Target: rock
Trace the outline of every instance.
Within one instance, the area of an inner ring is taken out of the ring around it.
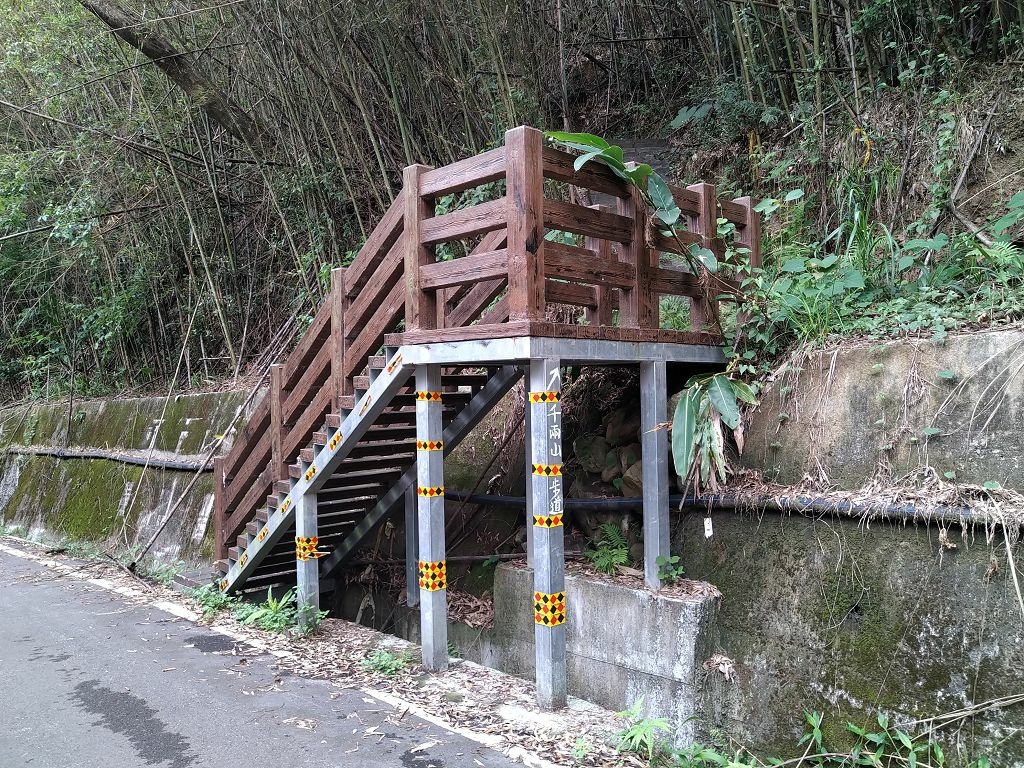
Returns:
[[[581,468],[588,473],[599,473],[603,471],[609,448],[608,442],[602,437],[598,435],[585,435],[576,439],[573,443],[574,454]]]
[[[619,409],[611,413],[606,421],[605,436],[608,443],[613,446],[636,442],[640,423],[639,409]]]
[[[639,443],[633,443],[623,447],[620,452],[619,459],[621,469],[624,473],[627,469],[641,460],[641,447]]]
[[[621,450],[620,448],[611,449],[607,454],[601,476],[603,482],[607,483],[611,483],[617,478],[621,476],[622,468],[620,460]]]
[[[627,469],[622,478],[622,496],[633,497],[642,495],[643,487],[643,481],[642,477],[643,467],[642,462],[638,461]]]
[[[632,563],[642,563],[644,559],[644,546],[642,542],[635,542],[629,548],[629,558]]]

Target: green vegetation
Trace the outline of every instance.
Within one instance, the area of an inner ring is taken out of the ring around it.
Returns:
[[[267,599],[262,603],[238,603],[233,612],[234,617],[244,625],[252,625],[264,630],[274,632],[286,632],[296,624],[297,612],[295,589],[290,589],[280,598],[274,598],[271,587],[267,594]]]
[[[597,570],[603,573],[610,574],[616,573],[618,566],[627,565],[629,561],[628,548],[628,542],[622,531],[616,523],[605,523],[600,526],[601,536],[594,546],[585,550],[584,554]]]
[[[672,749],[664,739],[671,730],[669,723],[662,718],[642,717],[642,701],[617,716],[627,718],[628,727],[618,734],[618,750],[638,755],[650,766],[668,768],[778,768],[789,765],[804,765],[819,768],[852,768],[856,766],[906,766],[926,768],[942,768],[947,764],[944,751],[930,730],[914,735],[891,724],[886,714],[880,713],[876,717],[877,730],[871,730],[848,723],[845,731],[854,739],[850,749],[840,749],[828,743],[822,714],[804,712],[805,732],[796,744],[796,753],[793,757],[762,759],[741,746],[733,744],[728,750],[696,744],[684,750]],[[988,757],[980,756],[961,763],[968,768],[990,768]]]
[[[366,658],[359,662],[361,667],[367,670],[390,676],[395,675],[405,670],[412,662],[412,655],[408,653],[396,654],[382,649],[378,649],[369,654]]]
[[[668,557],[659,555],[656,559],[656,564],[658,568],[658,579],[667,584],[672,584],[683,578],[685,572],[683,568],[679,565],[680,559],[679,555],[669,555]]]
[[[234,608],[238,602],[237,598],[226,594],[221,590],[218,584],[206,584],[193,590],[188,594],[198,605],[202,611],[203,618],[208,620],[225,609]]]

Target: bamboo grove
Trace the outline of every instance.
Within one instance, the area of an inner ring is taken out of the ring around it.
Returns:
[[[951,61],[1019,58],[1024,8],[1014,1],[952,2],[945,0],[533,0],[512,4],[490,0],[277,3],[266,0],[211,0],[205,4],[120,0],[0,0],[0,400],[21,397],[201,386],[258,371],[294,338],[325,294],[330,267],[345,263],[398,190],[403,166],[417,162],[440,165],[496,145],[507,127],[524,124],[626,137],[662,136],[675,115],[717,99],[746,107],[726,138],[745,143],[750,122],[772,109],[786,130],[822,131],[826,113],[855,121],[868,93],[898,84],[907,71]]]

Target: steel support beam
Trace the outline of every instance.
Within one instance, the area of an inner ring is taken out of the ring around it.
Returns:
[[[422,658],[423,666],[430,671],[443,671],[448,667],[445,533],[443,459],[442,403],[440,365],[418,365],[416,369],[417,488],[419,528],[418,571]]]
[[[642,455],[644,562],[645,583],[652,589],[660,588],[658,557],[670,557],[668,437],[667,431],[663,426],[667,420],[667,380],[666,365],[664,361],[640,363]]]
[[[418,568],[419,535],[418,528],[417,490],[415,485],[410,485],[404,494],[406,582],[406,599],[408,607],[417,607],[420,603]]]
[[[528,498],[532,497],[531,516],[534,587],[532,598],[535,623],[536,674],[538,703],[542,708],[555,709],[565,707],[567,695],[566,640],[566,610],[563,515],[561,410],[560,397],[561,384],[560,361],[556,358],[531,360],[526,408],[531,409],[530,430],[527,442],[527,458],[531,471]]]
[[[319,585],[317,498],[317,493],[295,493],[296,566],[297,578],[296,603],[298,607],[298,621],[300,629],[309,629],[316,620],[319,612],[320,583]]]

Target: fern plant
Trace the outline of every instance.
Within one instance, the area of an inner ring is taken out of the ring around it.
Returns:
[[[598,571],[608,574],[614,574],[618,566],[626,565],[629,561],[628,554],[628,543],[619,527],[613,523],[605,523],[600,526],[601,537],[592,548],[588,548],[584,553]]]
[[[279,599],[275,599],[270,588],[267,599],[264,603],[256,604],[242,604],[235,611],[234,617],[246,625],[253,625],[268,631],[283,632],[295,624],[297,612],[295,589],[290,589]]]
[[[629,724],[626,729],[617,734],[618,743],[617,748],[620,752],[624,751],[634,753],[646,759],[649,764],[653,764],[656,755],[662,755],[667,751],[664,742],[664,735],[672,732],[672,725],[664,718],[654,718],[641,716],[644,700],[642,696],[633,706],[624,711],[616,713],[617,717],[626,718]]]

